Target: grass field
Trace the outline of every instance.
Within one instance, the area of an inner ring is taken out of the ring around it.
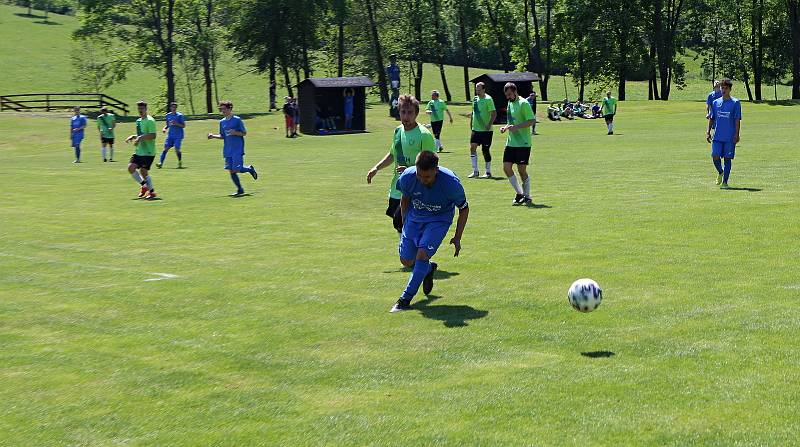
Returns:
[[[383,212],[389,173],[380,172],[374,185],[365,184],[365,172],[385,153],[394,124],[380,107],[369,111],[367,134],[283,139],[278,114],[248,120],[247,160],[259,168],[260,180],[242,179],[250,196],[232,200],[233,185],[222,168],[219,144],[204,139],[214,121],[189,121],[184,149],[186,169],[176,171],[174,155],[153,176],[160,202],[134,200],[137,188],[120,163],[102,164],[93,131],[84,143],[84,164],[71,165],[66,115],[0,114],[0,370],[0,446],[210,445],[399,445],[766,445],[796,445],[800,423],[795,416],[800,390],[797,296],[798,184],[796,107],[745,104],[741,142],[728,191],[717,189],[704,135],[703,106],[695,102],[621,103],[616,135],[607,137],[601,121],[542,122],[535,143],[532,168],[535,209],[510,207],[513,192],[505,180],[463,180],[472,207],[459,259],[445,246],[434,259],[441,265],[432,297],[416,300],[414,312],[387,313],[408,280],[396,257],[397,238]],[[455,107],[457,124],[445,127],[442,163],[463,176],[469,171],[465,107]],[[572,311],[566,300],[567,287],[578,277],[592,277],[604,287],[604,303],[590,315]],[[132,132],[132,123],[122,123],[118,138]],[[500,160],[502,143],[497,136],[493,154]],[[159,272],[178,276],[156,282]],[[130,151],[120,144],[118,160]]]
[[[4,75],[0,81],[0,94],[29,93],[69,93],[79,89],[74,68],[71,64],[70,55],[76,45],[71,39],[71,34],[78,26],[77,18],[69,16],[50,15],[50,25],[43,24],[41,19],[19,16],[27,12],[25,8],[0,5],[0,62]],[[218,67],[219,96],[233,101],[239,112],[261,112],[268,107],[268,81],[266,75],[254,73],[247,61],[239,62],[230,53],[224,53]],[[103,92],[130,104],[140,99],[155,102],[164,87],[162,74],[154,70],[134,66],[126,79]],[[677,100],[704,100],[711,86],[699,76],[699,62],[686,55],[687,73],[687,88],[683,90],[673,89],[671,98]],[[550,100],[562,100],[566,95],[573,99],[577,97],[577,90],[569,77],[565,83],[563,77],[553,76],[549,84]],[[446,66],[446,76],[455,102],[464,100],[462,67]],[[431,64],[425,64],[422,87],[425,97],[433,89],[443,90],[438,68]],[[628,81],[626,91],[628,100],[647,100],[647,82]],[[177,96],[186,113],[191,112],[184,75],[178,70]],[[193,91],[196,114],[204,111],[204,98],[201,84],[195,81]],[[403,88],[413,90],[407,65],[403,64]],[[791,98],[790,86],[778,85],[778,99]],[[763,86],[764,99],[774,99],[772,86]],[[474,68],[470,70],[471,78],[492,70]],[[739,84],[737,88],[739,96],[747,98],[743,85]],[[19,48],[25,48],[24,57],[20,57]],[[285,95],[285,90],[281,85],[279,95]],[[316,76],[328,76],[328,73],[315,73]],[[587,96],[593,88],[588,87]]]

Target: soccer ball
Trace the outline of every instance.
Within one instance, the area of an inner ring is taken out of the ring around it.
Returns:
[[[568,299],[572,307],[577,310],[584,313],[593,311],[600,305],[602,298],[602,290],[598,284],[592,279],[585,278],[574,281],[568,290]]]

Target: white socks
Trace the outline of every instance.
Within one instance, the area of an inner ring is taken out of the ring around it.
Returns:
[[[152,191],[154,189],[153,186],[152,182],[151,177],[152,176],[148,175],[145,180],[147,185],[148,189]]]
[[[103,147],[101,149],[102,158],[105,160],[107,158],[106,155],[106,149],[107,148]]]
[[[473,172],[478,172],[478,163],[477,154],[472,154],[470,155],[472,167],[473,168]]]
[[[530,189],[531,183],[530,176],[529,176],[524,180],[523,181],[523,194],[526,198],[530,198]]]
[[[137,182],[137,184],[141,185],[142,181],[143,181],[138,171],[133,171],[135,172],[131,173],[132,178]]]
[[[435,139],[435,146],[437,150],[441,149],[441,144],[440,139]]]
[[[486,173],[490,173],[491,171],[491,162],[485,162],[486,172]]]
[[[110,155],[109,159],[112,160],[113,160],[114,152],[113,145],[109,150],[109,155]]]
[[[518,195],[519,194],[523,194],[523,192],[521,188],[515,175],[512,174],[512,175],[508,177],[508,179],[511,185]]]

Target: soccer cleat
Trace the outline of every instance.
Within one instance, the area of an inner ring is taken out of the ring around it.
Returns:
[[[153,200],[157,198],[157,196],[155,192],[154,191],[150,191],[145,198],[147,200]]]
[[[522,201],[521,200],[520,205],[529,206],[533,206],[532,198],[528,197],[524,197]]]
[[[245,193],[245,191],[243,190],[239,190],[241,191],[238,191],[229,195],[231,197],[240,197],[244,195]]]
[[[488,179],[492,178],[492,174],[490,172],[487,172],[483,175],[479,178]]]
[[[525,198],[523,194],[516,194],[515,198],[512,203],[512,206],[517,206],[523,204]]]
[[[468,174],[468,178],[476,178],[480,175],[478,171],[473,171],[469,176]]]
[[[613,135],[613,131],[610,131],[606,134],[609,135]]]
[[[722,183],[720,186],[721,189],[728,189],[730,188],[728,184],[726,183]]]
[[[180,162],[179,160],[177,168],[180,169],[182,169],[183,168],[181,160]]]
[[[149,190],[148,189],[146,186],[142,185],[140,189],[140,193],[138,195],[139,198],[144,198],[147,194]]]
[[[76,159],[77,160],[73,161],[73,164],[81,163],[81,161]]]
[[[250,170],[250,174],[255,181],[258,177],[258,175],[253,165],[249,165],[248,167]]]
[[[433,284],[434,274],[438,267],[438,263],[432,262],[430,264],[430,271],[425,277],[423,281],[423,292],[425,295],[429,295],[433,288]]]
[[[156,167],[159,169],[163,168],[162,167],[162,162],[161,164],[160,162],[156,164]]]
[[[108,160],[104,158],[103,161],[103,162],[107,162]]]
[[[723,181],[723,173],[718,173],[718,175],[716,179],[716,185],[721,185]]]
[[[410,301],[410,300],[402,298],[401,298],[397,300],[397,301],[390,310],[390,313],[394,313],[402,311],[411,310]]]

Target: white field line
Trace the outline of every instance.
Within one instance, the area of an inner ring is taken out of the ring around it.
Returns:
[[[40,257],[26,256],[0,252],[0,256],[25,260],[36,263],[55,264],[66,265],[90,269],[102,270],[121,271],[129,272],[130,269],[108,266],[72,262],[48,259]],[[147,282],[164,280],[177,278],[180,276],[170,273],[146,272],[149,275],[157,275],[157,278],[150,278],[143,280]],[[111,285],[107,285],[104,287],[108,287]]]

